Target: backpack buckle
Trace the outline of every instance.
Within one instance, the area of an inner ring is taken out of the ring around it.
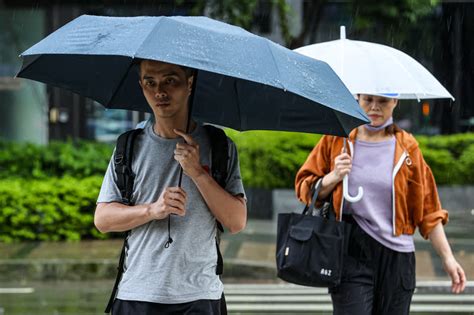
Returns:
[[[114,160],[115,165],[121,164],[123,162],[124,156],[123,154],[116,154]]]

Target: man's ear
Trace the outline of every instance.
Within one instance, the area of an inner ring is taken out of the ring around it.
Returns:
[[[143,85],[141,79],[139,79],[138,82],[141,88],[143,89]]]
[[[188,90],[190,94],[192,92],[192,88],[193,84],[194,76],[192,76],[188,78]]]

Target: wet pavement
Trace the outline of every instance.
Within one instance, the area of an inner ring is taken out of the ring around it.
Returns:
[[[102,314],[112,285],[122,241],[117,239],[101,241],[85,241],[73,243],[36,243],[0,244],[0,315],[69,315]],[[325,289],[297,287],[283,282],[276,277],[275,260],[276,220],[258,220],[250,219],[244,232],[234,235],[223,233],[222,248],[225,265],[223,279],[226,289],[230,314],[296,314],[331,314],[331,303]],[[441,262],[428,241],[424,240],[416,233],[415,238],[417,265],[417,288],[411,314],[474,314],[474,282],[470,281],[468,289],[461,295],[449,294],[449,280],[442,268]],[[469,281],[474,279],[474,238],[471,230],[474,223],[471,216],[451,214],[451,222],[445,229],[456,257],[464,267]]]
[[[121,239],[116,240],[49,243],[41,243],[37,242],[13,244],[0,243],[0,283],[14,279],[21,280],[80,280],[101,278],[106,279],[114,277],[116,265],[122,243]],[[275,262],[276,220],[260,220],[250,219],[245,230],[238,234],[232,235],[228,233],[223,234],[221,247],[225,264],[224,278],[240,281],[252,280],[262,282],[278,282],[276,277]],[[468,279],[474,280],[474,236],[471,231],[474,224],[473,216],[462,218],[451,214],[451,221],[445,228],[455,256],[464,268]],[[442,266],[441,261],[429,242],[416,233],[415,235],[417,280],[448,280]]]

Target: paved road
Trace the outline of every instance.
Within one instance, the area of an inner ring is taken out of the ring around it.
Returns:
[[[332,310],[331,301],[326,289],[318,288],[311,288],[287,284],[259,284],[255,285],[243,284],[226,285],[226,297],[228,304],[228,308],[231,314],[331,314]],[[449,282],[431,282],[422,282],[418,284],[418,288],[414,296],[410,314],[474,314],[474,282],[469,283],[469,292],[461,295],[455,295],[438,292],[445,291],[449,286]]]
[[[55,282],[29,283],[25,285],[11,283],[0,289],[0,315],[79,315],[102,314],[104,306],[110,291],[110,281],[101,281],[79,282],[70,281],[68,282]],[[305,287],[287,284],[231,284],[227,283],[225,289],[229,312],[234,315],[243,314],[277,314],[281,315],[300,314],[311,314],[316,315],[331,314],[332,308],[329,296],[326,289]],[[447,293],[450,283],[437,281],[419,282],[412,304],[411,314],[474,314],[474,282],[470,282],[466,293],[459,295],[454,295]]]

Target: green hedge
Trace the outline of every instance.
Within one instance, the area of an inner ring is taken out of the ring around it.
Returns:
[[[104,238],[95,228],[93,222],[93,216],[97,197],[103,177],[94,176],[82,179],[77,179],[68,177],[38,180],[16,179],[0,180],[0,241],[7,242],[18,240],[37,240],[46,241],[69,240],[74,241],[83,238]]]
[[[113,149],[111,145],[99,143],[83,141],[74,142],[70,141],[66,142],[52,142],[47,146],[42,146],[26,143],[16,143],[0,141],[0,178],[18,177],[27,178],[41,178],[70,176],[79,178],[94,175],[104,175]]]
[[[103,176],[113,150],[110,145],[82,141],[77,143],[69,142],[64,143],[54,142],[47,146],[41,146],[30,144],[18,144],[0,141],[0,179],[15,177],[39,179],[43,178],[69,176],[80,178],[96,175]],[[295,174],[321,136],[317,135],[285,132],[254,131],[241,133],[231,130],[227,130],[227,134],[236,142],[238,148],[244,184],[248,187],[271,188],[292,188]],[[438,184],[449,185],[474,183],[473,170],[474,157],[472,146],[474,142],[474,133],[456,135],[427,137],[423,136],[417,137],[426,160],[432,169]]]
[[[446,136],[434,136],[430,137],[424,136],[416,136],[426,161],[433,171],[437,184],[442,185],[453,185],[474,184],[474,133],[466,133],[464,134],[457,134]]]
[[[93,226],[93,214],[98,193],[112,150],[110,145],[86,142],[55,142],[45,146],[0,142],[0,241],[6,242],[20,240],[77,240],[87,238],[104,238]],[[321,136],[317,135],[266,131],[238,132],[227,129],[227,134],[234,140],[238,148],[243,179],[245,187],[274,188],[293,188],[295,174]],[[417,137],[426,160],[432,169],[438,184],[446,185],[461,184],[474,184],[474,133],[448,136]]]
[[[285,132],[255,131],[243,132],[239,132],[231,130],[226,130],[227,135],[235,142],[238,149],[242,176],[244,183],[246,187],[271,188],[285,188],[294,186],[294,179],[296,172],[304,161],[309,153],[321,137],[320,135]]]
[[[267,132],[257,131],[239,133],[234,131],[227,131],[228,135],[236,142],[239,152],[242,176],[246,187],[277,188],[293,188],[295,174],[321,136],[308,134]],[[430,166],[439,185],[474,184],[474,133],[467,133],[445,136],[436,136],[432,137],[416,136],[425,159]]]

